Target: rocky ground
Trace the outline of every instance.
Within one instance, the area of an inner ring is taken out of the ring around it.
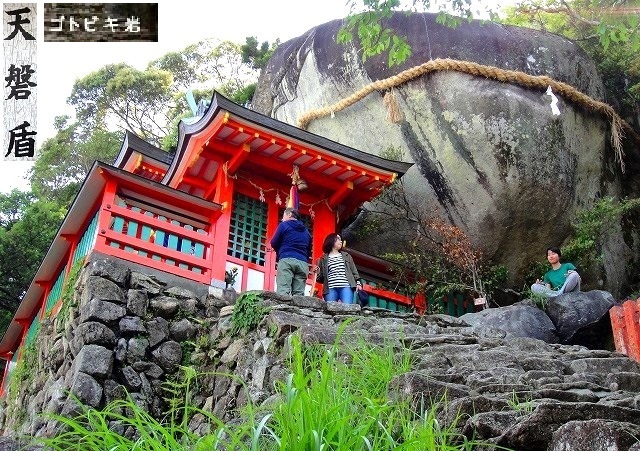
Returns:
[[[4,435],[47,435],[55,433],[55,424],[38,416],[41,412],[74,413],[74,405],[64,393],[67,388],[87,404],[98,408],[129,391],[134,399],[158,417],[166,406],[159,391],[160,384],[177,371],[180,364],[192,364],[198,371],[236,374],[245,382],[247,390],[237,380],[219,376],[205,376],[193,402],[226,421],[234,420],[239,408],[250,400],[259,405],[274,395],[274,382],[287,376],[287,336],[297,332],[305,343],[333,343],[344,320],[351,320],[340,339],[353,341],[357,336],[378,344],[390,339],[396,348],[409,348],[414,359],[413,371],[391,381],[390,389],[394,395],[412,400],[416,409],[426,409],[434,402],[442,402],[438,420],[448,425],[455,421],[463,433],[478,440],[518,450],[640,450],[640,365],[620,354],[604,350],[591,350],[583,346],[549,343],[533,338],[516,336],[495,327],[476,325],[445,315],[418,316],[323,302],[315,297],[285,297],[267,291],[260,294],[269,310],[258,328],[245,335],[232,335],[228,301],[221,293],[198,297],[191,290],[166,285],[164,281],[107,261],[94,261],[86,268],[76,288],[77,306],[72,309],[60,333],[55,321],[43,327],[35,378],[3,413]],[[204,430],[203,418],[194,417],[191,427]]]

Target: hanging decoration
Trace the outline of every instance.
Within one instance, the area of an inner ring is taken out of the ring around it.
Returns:
[[[258,192],[258,197],[261,202],[266,202],[267,198],[266,193],[275,192],[274,203],[279,206],[283,205],[282,197],[286,195],[284,205],[299,210],[301,206],[308,207],[308,214],[313,221],[315,218],[314,206],[324,203],[329,210],[333,211],[329,204],[329,198],[321,199],[309,204],[300,201],[299,192],[306,190],[308,187],[307,182],[300,177],[298,167],[294,166],[292,171],[289,175],[292,179],[292,185],[289,194],[278,188],[266,188],[259,185],[245,175],[239,173],[233,176],[229,175],[230,178],[239,179],[243,180],[255,188]],[[223,171],[227,177],[226,167],[223,165]]]
[[[559,109],[557,105],[558,103],[558,99],[553,92],[551,86],[548,86],[547,90],[545,94],[550,96],[551,98],[551,105],[550,103],[552,114],[555,115],[559,115],[561,114]]]
[[[228,161],[227,161],[223,163],[222,168],[225,177],[224,181],[225,187],[228,187],[229,179],[229,178],[233,179],[237,179],[239,177],[236,175],[230,175],[228,172]]]
[[[394,87],[386,92],[383,98],[383,104],[387,109],[387,114],[386,119],[390,122],[395,123],[399,123],[404,117],[399,104],[397,100]]]
[[[291,177],[292,183],[287,204],[287,208],[299,209],[299,203],[298,188],[300,185],[301,189],[306,189],[306,183],[300,178],[298,166],[294,165],[292,171],[289,175]]]

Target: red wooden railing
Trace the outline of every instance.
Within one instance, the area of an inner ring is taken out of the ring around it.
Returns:
[[[127,204],[125,200],[119,199],[116,203],[105,205],[100,215],[108,215],[101,223],[109,226],[100,228],[96,245],[97,251],[203,283],[209,284],[211,280],[211,264],[208,258],[212,251],[212,241],[209,235],[210,225],[205,229],[194,223],[190,223],[168,211],[149,211]]]
[[[614,306],[609,310],[616,350],[637,361],[640,361],[640,297],[636,300],[627,300],[620,306]]]

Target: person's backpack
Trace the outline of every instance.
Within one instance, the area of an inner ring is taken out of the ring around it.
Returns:
[[[363,307],[368,306],[368,300],[369,296],[367,292],[363,289],[361,289],[357,291],[357,293],[358,303]]]

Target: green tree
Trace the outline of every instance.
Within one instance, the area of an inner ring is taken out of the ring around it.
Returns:
[[[36,199],[32,192],[24,192],[14,188],[9,194],[0,193],[0,226],[6,230],[10,230],[15,223],[19,221],[27,207]]]
[[[612,104],[624,117],[635,123],[636,127],[640,126],[640,29],[638,15],[624,7],[631,2],[608,2],[592,0],[555,1],[547,2],[537,0],[524,2],[515,7],[507,8],[505,18],[500,21],[504,23],[538,29],[563,35],[575,41],[590,55],[596,64],[601,75],[607,94],[607,102]]]
[[[178,138],[178,128],[180,120],[184,118],[192,117],[193,113],[188,105],[185,94],[181,92],[174,95],[173,104],[172,108],[168,111],[168,115],[171,119],[171,124],[169,127],[169,131],[162,140],[161,147],[166,150],[173,151],[176,149]],[[207,102],[210,100],[213,94],[213,89],[195,89],[191,91],[197,104],[198,103],[203,100]]]
[[[66,210],[53,202],[39,200],[27,206],[23,205],[21,211],[16,212],[16,219],[7,227],[0,227],[0,311],[6,312],[7,319],[12,315],[25,293],[46,253],[65,214]],[[7,195],[0,195],[0,203],[6,200]],[[0,330],[5,330],[7,322],[0,324]],[[27,197],[31,196],[27,193],[23,193]],[[0,322],[4,318],[0,314]],[[13,192],[8,197],[15,196]]]
[[[97,127],[90,130],[88,135],[82,132],[79,122],[68,124],[69,118],[65,116],[58,116],[55,123],[57,130],[56,136],[45,141],[40,150],[40,156],[31,170],[30,180],[33,193],[40,199],[52,201],[63,207],[68,207],[73,199],[86,175],[96,160],[112,164],[120,149],[123,137],[122,132],[112,132]]]
[[[538,20],[543,20],[542,15],[549,14],[560,22],[567,20],[590,31],[604,49],[622,44],[629,44],[633,52],[640,50],[640,30],[636,2],[626,0],[523,0],[515,9],[515,16],[524,18],[522,25]],[[349,0],[350,13],[336,38],[340,44],[352,41],[355,35],[359,38],[363,60],[388,51],[388,66],[400,64],[410,56],[411,50],[406,38],[397,34],[395,30],[386,26],[384,20],[390,18],[393,12],[408,8],[399,0]],[[487,16],[494,20],[499,20],[498,12],[493,9],[489,2],[464,0],[416,0],[411,3],[410,11],[434,11],[438,13],[437,22],[443,24],[455,27],[465,20],[470,21],[481,14]]]
[[[171,99],[172,73],[154,68],[142,71],[122,63],[107,65],[75,82],[68,103],[75,107],[77,119],[85,131],[91,130],[97,127],[113,123],[119,127],[129,129],[151,143],[158,145],[166,133],[166,108]]]
[[[567,261],[571,261],[584,270],[601,269],[604,257],[602,253],[602,246],[614,229],[615,224],[625,219],[625,215],[640,208],[640,198],[616,200],[612,197],[606,197],[596,201],[593,206],[578,213],[573,223],[573,235],[562,248],[562,254]]]
[[[255,69],[263,69],[275,50],[280,43],[279,39],[270,45],[268,41],[262,42],[258,48],[258,41],[257,37],[252,36],[245,39],[245,43],[241,47],[242,61]]]

